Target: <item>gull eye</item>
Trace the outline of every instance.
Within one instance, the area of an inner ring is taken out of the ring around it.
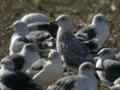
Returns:
[[[102,17],[97,17],[97,20],[102,21],[105,19]]]

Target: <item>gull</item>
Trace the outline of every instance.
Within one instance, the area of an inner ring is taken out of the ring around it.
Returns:
[[[40,50],[36,43],[29,43],[25,45],[24,45],[22,49],[19,54],[24,57],[25,61],[24,70],[23,68],[24,71],[32,65],[32,63],[40,59],[41,57],[39,53],[40,52],[45,52],[41,50]]]
[[[1,70],[2,70],[5,71],[3,70],[17,71],[21,71],[24,66],[25,61],[24,57],[18,54],[12,54],[14,55],[10,55],[3,57],[5,58],[2,58],[0,62],[0,66]]]
[[[81,29],[76,33],[75,34],[76,37],[80,39],[87,40],[88,40],[88,45],[90,48],[91,49],[92,47],[92,50],[95,50],[95,48],[97,52],[101,47],[102,47],[104,43],[108,38],[110,33],[109,30],[108,26],[106,20],[107,22],[107,18],[101,13],[97,13],[94,17],[93,15],[92,23],[86,27]],[[94,44],[91,46],[89,46],[89,40],[91,45],[92,42]]]
[[[13,71],[21,71],[25,72],[31,65],[32,63],[40,59],[41,57],[39,53],[39,52],[44,52],[42,50],[40,51],[40,50],[36,44],[34,43],[31,43],[24,45],[21,51],[20,52],[20,53],[10,55],[3,58],[0,63],[1,65],[1,67],[6,68]]]
[[[97,73],[100,79],[104,84],[104,85],[108,86],[112,86],[117,79],[118,78],[120,77],[120,70],[119,72],[120,67],[120,63],[115,56],[115,51],[113,49],[109,48],[104,48],[98,52],[98,58],[96,63],[96,67],[99,68],[103,69],[103,71],[97,71]]]
[[[14,22],[12,26],[14,32],[11,38],[10,43],[9,50],[9,54],[12,55],[12,54],[20,52],[22,48],[25,44],[30,42],[25,36],[28,31],[28,29],[26,25],[27,24],[18,20]]]
[[[72,24],[72,20],[71,16],[67,15],[61,15],[59,16],[58,16],[55,22],[59,25],[58,31],[57,33],[56,44],[57,52],[59,52],[61,56],[61,58],[67,65],[71,67],[78,68],[81,63],[87,61],[94,62],[92,56],[90,55],[88,47],[80,40],[75,37],[73,31],[74,33],[74,28]]]
[[[35,31],[35,30],[47,32],[54,38],[56,38],[57,31],[58,29],[58,25],[54,23],[48,22],[49,23],[44,23],[44,24],[40,22],[34,22],[36,23],[32,23],[26,26],[28,27],[30,31]]]
[[[34,62],[31,68],[30,70],[29,68],[29,74],[31,74],[35,72],[36,73],[33,77],[33,80],[43,86],[43,88],[47,88],[47,86],[54,82],[62,77],[63,77],[64,68],[63,65],[62,61],[60,59],[59,53],[57,53],[57,51],[53,49],[51,50],[50,51],[48,58],[50,58],[46,61],[47,60],[42,60],[46,62],[42,63],[44,62],[41,63],[40,61],[36,61],[35,64]]]
[[[37,43],[40,49],[48,49],[55,48],[56,47],[56,43],[54,42],[56,42],[54,38],[52,37],[51,36],[48,32],[44,31],[40,31],[36,30],[38,31],[31,31],[27,36],[26,34],[27,39],[33,42]]]
[[[36,84],[37,83],[34,83],[32,79],[22,72],[9,72],[0,77],[0,82],[4,85],[10,89],[7,90],[42,90],[42,87],[41,86]],[[4,90],[3,88],[2,90]]]
[[[25,15],[19,20],[26,23],[28,28],[29,28],[29,32],[36,30],[37,30],[41,29],[38,27],[41,27],[42,24],[42,27],[48,23],[49,21],[48,16],[44,15],[46,14],[40,13],[29,13]]]
[[[57,24],[52,24],[54,23],[50,24],[49,21],[48,16],[44,15],[46,14],[40,13],[31,13],[27,14],[21,18],[21,21],[26,23],[28,28],[29,28],[29,31],[32,31],[37,30],[49,32],[54,38],[56,38],[57,28],[58,28]]]
[[[78,75],[73,75],[64,77],[58,80],[57,80],[55,84],[49,86],[47,90],[97,90],[98,81],[97,80],[95,76],[95,71],[98,69],[96,68],[95,67],[91,62],[84,62],[80,65],[79,70],[79,71]]]
[[[28,25],[32,23],[40,22],[44,23],[48,23],[49,21],[48,16],[44,15],[46,14],[40,13],[29,13],[25,15],[20,19],[23,23],[24,22]]]

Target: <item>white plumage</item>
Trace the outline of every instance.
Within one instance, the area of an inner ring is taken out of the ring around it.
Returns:
[[[47,88],[47,86],[54,82],[63,76],[64,69],[62,64],[62,60],[61,62],[59,55],[56,51],[57,50],[51,50],[51,52],[49,54],[49,58],[52,58],[44,63],[46,64],[43,64],[43,68],[37,73],[33,76],[33,80],[37,82],[45,88]]]

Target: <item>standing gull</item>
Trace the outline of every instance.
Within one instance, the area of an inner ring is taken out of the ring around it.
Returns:
[[[68,15],[62,15],[58,17],[57,18],[55,22],[59,25],[59,28],[57,34],[56,42],[57,52],[59,52],[62,58],[67,65],[71,67],[78,68],[81,63],[87,61],[93,62],[93,60],[89,52],[89,50],[87,46],[81,41],[79,40],[75,37],[73,31],[74,33],[74,28],[72,24],[72,18]]]
[[[120,78],[120,62],[116,59],[115,55],[115,51],[113,49],[109,48],[104,48],[98,52],[98,59],[96,63],[96,67],[99,68],[103,69],[103,71],[97,71],[97,73],[101,81],[106,85],[110,86],[114,84],[114,80],[115,82],[119,76]]]
[[[9,54],[11,55],[12,54],[19,53],[24,45],[27,43],[31,42],[28,40],[27,39],[25,36],[28,31],[28,29],[26,25],[26,23],[19,21],[15,21],[12,26],[13,28],[14,33],[13,34],[11,38],[9,49]]]
[[[34,63],[32,66],[31,74],[32,73],[35,71],[39,72],[37,73],[33,76],[33,80],[37,82],[45,88],[47,88],[47,86],[59,79],[63,76],[64,69],[62,61],[61,62],[59,54],[55,51],[57,50],[51,50],[48,57],[50,60],[46,61],[42,66],[37,60],[37,63]],[[29,71],[30,73],[30,70]]]
[[[80,65],[79,70],[79,74],[77,75],[75,75],[64,77],[60,79],[54,84],[50,86],[49,86],[47,90],[97,90],[98,81],[97,80],[94,74],[95,74],[95,69],[97,70],[94,65],[90,62],[84,62]]]
[[[107,39],[108,38],[110,33],[109,30],[108,25],[107,27],[106,21],[107,21],[105,16],[101,13],[96,14],[93,18],[92,21],[92,23],[91,24],[84,28],[79,30],[75,35],[76,37],[81,39],[82,37],[84,41],[85,40],[88,40],[88,45],[90,48],[91,49],[92,47],[92,50],[95,50],[95,48],[97,52],[101,47],[102,47],[104,43]],[[93,45],[90,45],[92,41]],[[90,44],[89,42],[90,40]]]

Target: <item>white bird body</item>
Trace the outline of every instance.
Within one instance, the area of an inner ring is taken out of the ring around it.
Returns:
[[[45,88],[47,88],[47,86],[59,79],[63,76],[64,69],[61,59],[60,61],[60,57],[59,59],[57,55],[56,57],[58,58],[54,58],[53,56],[52,60],[45,61],[47,62],[43,65],[43,69],[37,73],[33,76],[33,80],[37,82]]]
[[[107,39],[108,39],[109,35],[110,34],[109,29],[106,23],[104,22],[102,22],[98,23],[100,22],[96,23],[93,22],[91,25],[92,26],[95,28],[96,36],[95,38],[98,39],[98,43],[102,46]]]
[[[37,50],[39,50],[38,47],[36,46],[36,44],[33,43],[30,43],[23,46],[23,48],[22,49],[21,52],[19,54],[24,57],[25,61],[24,69],[23,70],[27,70],[32,65],[32,63],[38,60],[42,57],[39,54]],[[33,50],[33,51],[29,49],[35,49],[35,51]],[[29,48],[29,46],[31,47]],[[33,46],[32,45],[33,45]],[[32,47],[31,46],[32,46]]]
[[[28,27],[27,29],[26,23],[22,22],[18,20],[14,22],[12,26],[14,32],[11,38],[9,49],[9,54],[11,55],[15,53],[15,54],[20,52],[21,48],[22,50],[23,45],[27,43],[28,41],[25,36],[28,32]]]
[[[10,42],[9,51],[9,55],[15,54],[20,52],[20,51],[24,45],[25,44],[27,43],[24,42],[19,40],[23,38],[24,40],[24,35],[23,34],[15,33],[14,33],[11,38]]]

